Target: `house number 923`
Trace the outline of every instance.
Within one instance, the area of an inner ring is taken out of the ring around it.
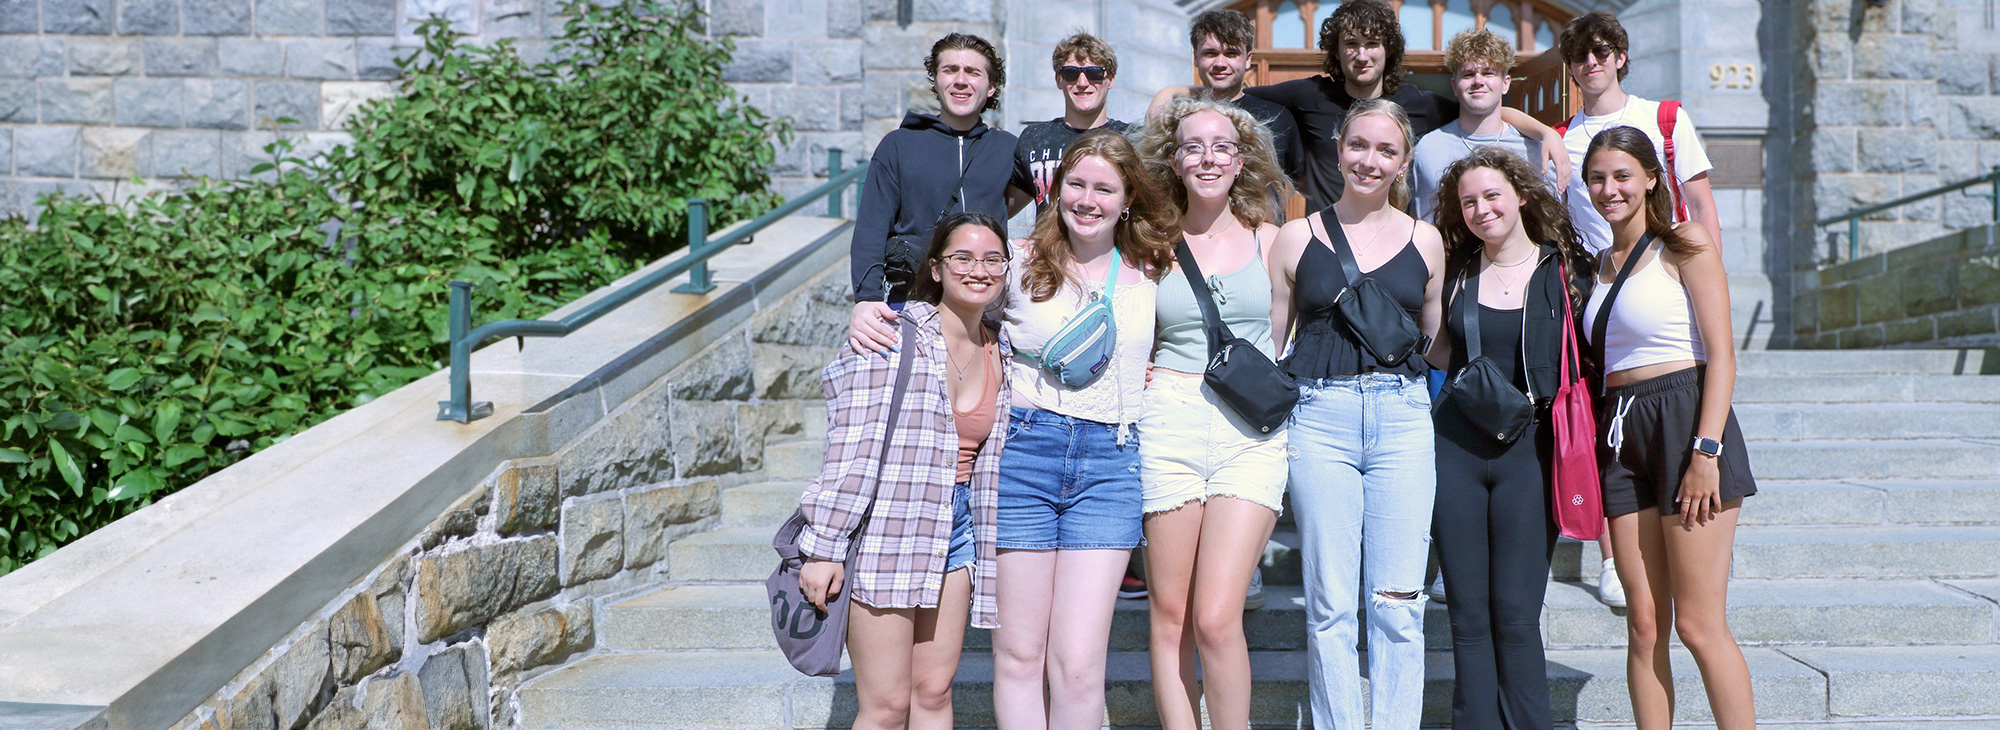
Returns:
[[[1754,88],[1756,80],[1756,65],[1751,63],[1716,63],[1710,68],[1711,88],[1746,89]]]

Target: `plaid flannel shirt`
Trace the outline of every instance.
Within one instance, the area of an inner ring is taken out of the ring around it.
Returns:
[[[900,314],[917,325],[917,342],[902,342],[903,354],[856,354],[849,349],[823,370],[822,381],[829,411],[823,470],[801,498],[809,523],[799,537],[800,552],[813,559],[841,561],[849,555],[850,537],[868,512],[871,495],[876,501],[850,571],[848,587],[853,598],[876,608],[936,607],[939,601],[950,537],[958,442],[945,369],[947,365],[939,311],[927,303],[910,302]],[[997,628],[997,476],[1008,420],[1010,391],[1002,368],[993,429],[974,463],[970,499],[976,560],[972,567],[971,625],[981,628]],[[900,355],[915,358],[895,438],[884,463],[878,464]],[[1012,354],[1004,340],[999,346],[1002,363]]]

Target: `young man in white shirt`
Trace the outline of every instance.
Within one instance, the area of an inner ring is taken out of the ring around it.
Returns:
[[[1543,158],[1541,139],[1527,137],[1501,119],[1502,100],[1512,86],[1509,74],[1516,58],[1512,45],[1484,28],[1457,33],[1446,46],[1444,59],[1459,106],[1458,118],[1421,137],[1412,152],[1415,214],[1418,218],[1432,222],[1439,182],[1449,165],[1471,154],[1479,146],[1500,146],[1537,165]]]
[[[1566,197],[1576,229],[1592,252],[1603,251],[1612,242],[1609,225],[1592,205],[1582,170],[1584,155],[1592,138],[1606,128],[1623,125],[1639,129],[1649,136],[1661,156],[1660,163],[1675,179],[1677,219],[1694,221],[1706,228],[1713,240],[1721,241],[1718,216],[1708,174],[1712,166],[1694,126],[1684,109],[1675,112],[1672,133],[1673,141],[1671,162],[1660,122],[1661,103],[1630,95],[1622,90],[1621,83],[1629,71],[1628,36],[1621,24],[1609,12],[1597,11],[1575,18],[1566,25],[1557,46],[1583,98],[1583,109],[1569,121],[1563,139],[1572,167],[1580,172],[1571,179]]]

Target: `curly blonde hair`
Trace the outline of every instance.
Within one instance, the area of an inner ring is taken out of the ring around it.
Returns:
[[[1189,205],[1187,188],[1179,172],[1178,131],[1184,120],[1202,112],[1213,112],[1230,121],[1236,134],[1241,166],[1229,193],[1231,213],[1247,227],[1255,228],[1278,217],[1271,191],[1275,185],[1283,195],[1290,192],[1292,184],[1277,163],[1271,134],[1248,112],[1232,103],[1191,97],[1180,97],[1160,113],[1149,116],[1140,132],[1137,149],[1153,182],[1181,212]]]
[[[1166,276],[1173,261],[1173,243],[1179,235],[1178,210],[1167,203],[1148,177],[1136,149],[1124,134],[1102,127],[1083,134],[1069,145],[1054,177],[1057,187],[1052,195],[1059,206],[1061,185],[1070,172],[1086,157],[1099,157],[1113,165],[1126,189],[1127,214],[1121,215],[1114,232],[1115,247],[1121,255],[1156,281]],[[1061,210],[1039,217],[1029,239],[1031,254],[1022,274],[1022,286],[1035,302],[1046,302],[1071,283],[1070,264],[1074,258]]]

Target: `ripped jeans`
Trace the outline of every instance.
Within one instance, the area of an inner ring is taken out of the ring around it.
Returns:
[[[1314,728],[1321,730],[1358,730],[1365,725],[1357,644],[1362,590],[1366,589],[1368,672],[1375,729],[1416,730],[1421,722],[1425,669],[1423,585],[1436,484],[1435,443],[1425,379],[1372,373],[1304,382],[1289,430],[1290,492],[1301,539],[1308,626],[1310,695]]]

